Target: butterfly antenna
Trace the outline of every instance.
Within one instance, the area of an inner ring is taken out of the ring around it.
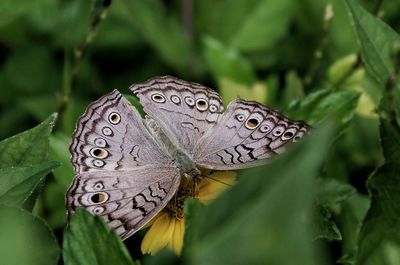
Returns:
[[[215,181],[228,186],[233,186],[233,185],[222,181],[211,177],[209,176],[202,176],[204,177]]]

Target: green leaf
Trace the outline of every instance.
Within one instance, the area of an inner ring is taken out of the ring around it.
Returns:
[[[390,162],[399,163],[400,161],[400,129],[398,125],[386,119],[381,119],[380,121],[380,125],[381,143],[385,159],[386,162]]]
[[[55,23],[58,19],[62,8],[60,8],[59,3],[51,0],[42,0],[38,1],[36,6],[30,9],[27,15],[28,19],[27,20],[29,24],[39,31],[54,34],[56,29],[57,23]],[[56,32],[59,33],[61,32]]]
[[[203,36],[211,36],[218,39],[225,44],[229,44],[233,47],[239,50],[248,52],[263,49],[270,49],[287,31],[287,27],[292,15],[292,2],[285,0],[262,0],[238,1],[234,3],[228,0],[215,1],[207,0],[195,1],[194,14],[196,18],[195,25],[197,29]]]
[[[15,166],[27,166],[40,163],[47,160],[48,156],[49,138],[57,116],[56,112],[46,120],[37,126],[29,130],[4,140],[0,144],[0,168],[3,168]]]
[[[322,264],[318,258],[314,247],[311,242],[311,207],[316,188],[314,181],[319,167],[327,150],[327,146],[332,134],[331,126],[320,128],[309,138],[270,164],[243,171],[239,183],[201,211],[192,227],[195,231],[196,239],[191,248],[189,257],[192,264]]]
[[[400,155],[399,151],[400,139],[400,130],[397,123],[392,120],[388,120],[385,116],[381,116],[380,123],[381,142],[383,151],[385,158],[385,164],[377,170],[374,174],[370,176],[367,183],[367,187],[371,196],[371,205],[366,216],[361,229],[358,244],[358,248],[357,265],[363,265],[376,264],[383,260],[389,265],[400,263],[400,213],[399,209],[400,199],[400,181],[398,177],[398,172],[400,172]]]
[[[170,250],[166,248],[164,248],[154,256],[146,256],[143,260],[143,264],[146,265],[161,265],[159,264],[166,265],[172,265],[181,264],[179,258],[175,253]]]
[[[71,141],[71,137],[61,133],[57,133],[50,136],[50,158],[58,161],[62,164],[59,168],[55,169],[53,173],[58,184],[66,190],[69,186],[73,177],[75,174],[72,167],[70,160],[71,154],[70,156],[69,148]]]
[[[302,119],[307,121],[311,124],[318,124],[324,121],[328,117],[334,118],[338,124],[345,126],[352,118],[356,109],[360,93],[355,91],[343,90],[332,91],[328,89],[323,89],[310,94],[297,105],[292,106],[288,115],[293,118]]]
[[[137,111],[141,114],[142,118],[144,118],[146,114],[145,113],[143,109],[143,107],[140,103],[139,99],[136,96],[124,94],[123,96],[130,102]]]
[[[76,265],[80,264],[84,265],[89,264],[107,265],[114,264],[135,264],[132,260],[127,250],[118,235],[98,216],[93,216],[84,209],[80,208],[75,213],[69,225],[64,233],[63,248],[63,258],[66,265]]]
[[[398,34],[386,24],[379,19],[370,14],[361,7],[353,0],[345,0],[350,11],[350,14],[354,23],[354,27],[357,34],[363,60],[368,73],[380,84],[381,88],[385,88],[389,82],[395,75],[395,70],[391,61],[391,57],[395,47],[399,45],[400,39]],[[393,82],[394,94],[395,110],[399,124],[400,110],[400,82]],[[390,95],[385,95],[383,103],[383,110],[387,110]]]
[[[65,206],[65,200],[66,188],[61,186],[60,184],[54,181],[47,181],[46,184],[45,189],[43,189],[39,202],[36,206],[40,207],[44,206],[46,211],[46,222],[54,229],[63,229],[67,222],[67,218]]]
[[[399,177],[400,167],[400,163],[387,163],[375,172],[369,179],[367,185],[371,195],[371,206],[367,214],[360,232],[359,241],[359,249],[357,261],[356,265],[389,264],[399,264],[399,259],[391,260],[388,257],[388,253],[393,252],[399,256],[400,250],[400,182]]]
[[[185,219],[185,230],[184,241],[183,256],[190,254],[190,252],[197,251],[192,247],[196,247],[196,243],[199,239],[199,231],[196,226],[199,218],[201,218],[201,215],[204,210],[205,205],[198,201],[194,199],[189,198],[185,200],[185,211],[184,215]]]
[[[0,2],[0,27],[8,23],[12,20],[22,15],[28,14],[30,10],[35,8],[38,4],[41,1],[37,0],[32,1],[26,0],[16,2],[11,0],[4,0]]]
[[[204,56],[207,63],[215,79],[228,78],[235,81],[239,83],[250,85],[256,80],[254,71],[250,63],[246,59],[241,56],[237,50],[227,47],[217,40],[211,37],[206,37],[203,42],[204,50]]]
[[[0,204],[0,255],[2,264],[13,265],[18,265],[22,264],[27,265],[35,265],[39,264],[44,265],[56,265],[59,255],[59,249],[57,241],[50,229],[43,220],[35,216],[24,210],[6,206]]]
[[[0,80],[5,89],[4,89],[0,98],[0,102],[8,103],[10,99],[21,99],[21,101],[26,101],[31,96],[35,98],[40,95],[53,93],[55,87],[59,85],[61,76],[59,72],[51,51],[46,47],[33,44],[24,49],[17,50],[9,56],[4,64],[4,68],[0,76]]]
[[[253,9],[248,13],[242,23],[236,30],[230,41],[232,46],[244,51],[251,51],[271,48],[285,33],[292,14],[291,7],[293,3],[289,0],[260,0],[257,4],[253,5]],[[274,25],[267,27],[264,25]]]
[[[318,201],[321,205],[326,206],[338,203],[343,201],[347,199],[356,193],[355,188],[348,184],[342,183],[334,179],[318,179],[318,186],[319,188],[317,197]]]
[[[354,265],[355,263],[355,257],[353,253],[346,253],[337,260],[336,263],[341,264],[350,265]]]
[[[288,110],[288,114],[286,114],[292,118],[306,120],[307,118],[313,110],[317,105],[320,102],[329,96],[331,92],[331,90],[327,89],[323,89],[315,91],[309,94],[303,99],[300,101],[292,103]]]
[[[342,236],[340,231],[336,224],[332,219],[332,215],[330,211],[325,207],[320,205],[317,205],[317,209],[315,215],[315,219],[314,221],[315,225],[313,226],[314,234],[314,239],[318,239],[323,238],[327,239],[328,241],[337,240],[342,240]]]
[[[283,106],[287,106],[291,102],[294,100],[298,100],[304,97],[304,93],[303,86],[302,82],[297,73],[293,71],[289,71],[285,76],[286,80],[286,85],[283,96]]]
[[[22,206],[26,200],[30,197],[35,189],[38,185],[44,178],[47,174],[57,167],[58,167],[59,163],[54,161],[25,167],[20,167],[0,168],[0,180],[2,184],[0,187],[0,203],[12,206]]]
[[[341,246],[343,255],[338,262],[345,264],[350,264],[354,265],[355,263],[356,256],[358,245],[357,246],[359,232],[363,221],[368,210],[370,205],[370,200],[364,195],[356,194],[345,201],[341,203],[341,210],[337,215],[335,219],[339,225],[342,234],[344,239]]]
[[[346,84],[351,77],[352,76],[348,76],[351,71],[355,69],[353,69],[357,60],[357,55],[355,54],[350,54],[338,60],[329,68],[328,75],[328,81],[332,84],[336,84],[340,82],[346,82]]]
[[[365,66],[367,70],[384,91],[380,107],[380,128],[382,148],[385,158],[385,164],[369,177],[367,184],[368,189],[371,195],[371,206],[366,216],[360,232],[358,246],[357,265],[380,264],[400,264],[400,212],[398,206],[400,202],[400,182],[398,178],[398,172],[400,172],[399,154],[400,134],[399,124],[400,102],[400,84],[394,80],[395,71],[390,58],[394,47],[399,44],[400,39],[396,32],[380,20],[367,12],[352,0],[347,0],[347,4],[351,14],[358,37]]]
[[[394,42],[399,41],[399,37],[396,32],[378,18],[367,12],[354,0],[346,0],[354,25],[355,30],[357,34],[361,51],[366,68],[379,83],[383,86],[385,85],[388,79],[393,73],[394,71],[390,61],[390,55]]]
[[[220,78],[218,82],[218,87],[223,101],[226,106],[233,100],[238,98],[242,98],[248,100],[253,100],[262,103],[266,101],[267,97],[267,87],[265,83],[254,83],[250,86],[241,84],[231,80],[227,78]]]
[[[357,105],[360,93],[355,91],[334,91],[330,95],[322,100],[315,106],[308,119],[312,124],[323,121],[327,116],[333,116],[341,124],[345,124],[349,122],[352,118]]]
[[[168,16],[162,4],[162,2],[154,0],[143,1],[139,0],[125,0],[121,1],[122,5],[116,10],[121,18],[122,18],[139,32],[140,32],[142,36],[159,54],[164,60],[166,62],[171,65],[183,70],[188,66],[189,52],[189,44],[179,23],[173,16]]]
[[[0,144],[0,170],[2,173],[0,176],[4,185],[1,193],[1,202],[8,204],[21,206],[26,202],[24,207],[32,209],[40,188],[40,184],[44,178],[50,171],[59,165],[55,162],[46,163],[48,159],[49,139],[57,114],[52,114],[49,118],[37,126],[29,130],[4,140]]]

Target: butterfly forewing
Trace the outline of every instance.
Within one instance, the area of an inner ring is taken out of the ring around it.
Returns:
[[[139,97],[140,101],[144,108],[144,111],[161,126],[168,137],[174,144],[189,155],[193,153],[197,142],[202,136],[206,132],[216,123],[223,110],[223,105],[218,93],[211,89],[195,83],[191,83],[171,77],[163,77],[155,78],[143,84],[134,85],[130,87],[134,94]]]
[[[92,103],[87,109],[84,115],[78,120],[77,125],[72,138],[73,140],[70,149],[72,156],[71,160],[76,173],[89,171],[108,170],[120,170],[150,164],[163,164],[170,159],[167,153],[161,149],[145,128],[139,113],[133,107],[118,91],[114,90],[113,92]]]
[[[124,238],[137,230],[163,209],[168,202],[175,193],[179,186],[180,174],[169,154],[162,148],[146,129],[139,114],[125,98],[115,89],[113,92],[92,103],[87,109],[85,113],[78,121],[71,146],[72,162],[77,175],[67,193],[67,207],[69,215],[72,215],[77,207],[84,207],[93,214],[100,215]]]
[[[305,135],[310,130],[310,126],[302,121],[292,121],[281,114],[271,109],[256,102],[237,99],[231,102],[226,111],[222,116],[217,125],[207,132],[201,139],[196,147],[196,152],[193,156],[194,162],[198,165],[205,168],[221,170],[239,169],[258,165],[277,154],[282,153],[286,145],[291,142],[297,141]]]

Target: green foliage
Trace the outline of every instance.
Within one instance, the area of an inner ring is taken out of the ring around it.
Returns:
[[[391,104],[392,100],[394,105],[393,109],[398,117],[400,114],[400,84],[396,81],[397,77],[395,75],[397,70],[393,64],[392,57],[397,55],[400,42],[400,38],[398,34],[387,25],[378,19],[374,17],[357,5],[352,1],[347,1],[355,26],[356,32],[357,32],[360,44],[361,52],[366,69],[371,75],[383,88],[391,82],[393,82],[393,95],[390,93],[384,94],[383,103],[385,105]],[[396,119],[399,124],[400,124],[397,117]],[[390,80],[394,78],[394,82]]]
[[[0,255],[2,259],[2,263],[10,265],[26,264],[27,265],[35,265],[39,264],[48,265],[57,264],[60,250],[57,241],[48,225],[40,218],[22,209],[0,205],[0,231],[1,235],[0,240]]]
[[[337,180],[333,179],[318,179],[318,186],[319,188],[317,196],[318,203],[324,206],[328,206],[330,205],[339,203],[349,198],[356,193],[355,188],[348,184],[341,183]]]
[[[0,204],[16,206],[25,206],[31,209],[36,199],[38,190],[46,175],[60,165],[57,161],[48,162],[49,138],[57,116],[56,114],[52,114],[49,118],[34,128],[4,140],[0,142],[0,178],[2,185],[0,188]]]
[[[97,264],[101,265],[112,264],[120,264],[124,265],[128,264],[132,265],[134,264],[127,250],[122,243],[115,231],[111,229],[98,217],[93,217],[85,209],[78,209],[64,233],[63,248],[63,257],[65,264]]]
[[[55,1],[51,0],[19,1],[3,0],[0,4],[0,139],[0,196],[0,259],[2,264],[277,264],[303,264],[400,265],[400,123],[399,40],[398,29],[400,4],[393,1],[340,0],[336,1],[306,0],[302,1],[276,0],[221,1],[83,0]],[[207,85],[218,90],[226,104],[236,97],[267,103],[292,119],[302,119],[313,126],[312,134],[266,165],[240,171],[238,183],[207,206],[188,198],[185,207],[186,232],[183,252],[180,257],[165,249],[154,256],[142,256],[139,247],[143,232],[124,242],[101,219],[79,209],[67,226],[64,197],[74,175],[70,160],[69,146],[75,123],[90,102],[114,89],[120,90],[144,117],[143,109],[127,87],[158,75],[174,75],[183,79]]]
[[[130,25],[139,32],[144,39],[158,52],[160,56],[165,62],[182,70],[184,70],[189,56],[189,49],[187,43],[188,41],[185,37],[184,33],[180,27],[178,20],[174,17],[168,17],[160,1],[153,0],[147,1],[129,1],[125,0],[121,2],[121,6],[117,9],[121,18],[125,20]]]
[[[332,127],[323,128],[294,149],[269,165],[242,171],[240,182],[210,205],[199,210],[190,227],[197,236],[193,240],[188,258],[191,264],[241,264],[245,263],[256,264],[321,264],[316,257],[317,249],[310,244],[311,220],[306,217],[301,221],[303,215],[310,216],[312,203],[316,192],[316,176],[320,165],[327,151],[327,146],[332,136]],[[278,238],[285,244],[275,244]],[[284,167],[290,162],[295,165],[289,167]],[[285,255],[289,248],[292,255]]]
[[[71,141],[70,137],[62,133],[56,133],[51,135],[49,141],[50,139],[50,149],[49,151],[51,159],[59,161],[61,164],[59,168],[55,169],[53,173],[55,178],[59,185],[66,189],[70,184],[73,175],[74,175],[72,167],[70,163],[69,146]]]
[[[354,1],[350,0],[346,0],[354,23],[356,33],[357,33],[364,62],[367,69],[372,75],[381,85],[385,85],[388,77],[392,74],[394,70],[390,61],[390,57],[393,47],[394,42],[399,40],[399,36],[390,27],[380,20],[367,12]]]
[[[363,60],[369,73],[381,86],[384,90],[380,110],[380,129],[383,152],[386,162],[368,178],[367,186],[371,196],[371,205],[362,225],[359,238],[359,253],[356,260],[356,264],[398,264],[400,260],[400,222],[400,213],[399,208],[400,192],[398,188],[400,184],[398,174],[400,169],[399,156],[400,141],[399,114],[399,98],[400,94],[399,87],[396,81],[395,70],[390,59],[394,43],[399,42],[399,36],[388,26],[381,21],[373,17],[352,1],[348,0],[347,3],[354,22],[356,31],[359,37]]]
[[[358,92],[349,90],[343,90],[333,91],[329,89],[322,89],[315,92],[311,93],[301,101],[296,103],[289,109],[289,113],[296,118],[306,120],[312,124],[319,124],[327,118],[333,118],[337,120],[338,124],[346,125],[352,118],[358,102],[359,94]]]
[[[25,166],[32,165],[47,160],[49,145],[49,138],[56,119],[57,115],[53,114],[44,122],[32,129],[15,136],[9,138],[0,142],[0,167],[2,168],[6,167]]]
[[[22,206],[25,201],[30,197],[35,189],[47,174],[51,172],[52,170],[58,166],[58,163],[53,161],[54,162],[47,162],[31,166],[21,167],[11,167],[0,169],[2,185],[0,188],[0,203],[3,204],[15,206]]]
[[[216,2],[207,0],[196,3],[195,9],[199,13],[196,13],[200,18],[198,22],[199,28],[207,34],[219,39],[225,43],[230,43],[235,48],[242,51],[249,51],[264,50],[272,47],[279,39],[283,35],[291,16],[291,2],[286,0],[282,1],[278,0],[259,0],[245,1],[239,4],[231,4],[231,1],[225,0]],[[269,24],[275,27],[264,27]],[[220,16],[222,11],[225,16]]]
[[[216,78],[228,78],[237,82],[247,84],[252,84],[255,80],[255,76],[254,71],[250,63],[240,56],[240,55],[235,49],[231,48],[224,47],[222,43],[211,37],[204,38],[204,56],[207,63],[211,71]]]
[[[385,264],[398,264],[400,261],[398,252],[400,247],[400,238],[399,205],[400,195],[398,174],[400,169],[399,163],[386,163],[371,176],[368,181],[368,188],[372,195],[371,202],[371,206],[366,216],[360,232],[359,245],[359,252],[357,264],[376,264],[382,262]]]

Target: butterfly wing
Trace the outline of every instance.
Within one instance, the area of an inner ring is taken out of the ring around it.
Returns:
[[[129,170],[119,171],[109,171],[85,172],[77,176],[74,181],[67,194],[67,202],[69,215],[73,214],[76,208],[83,207],[93,214],[101,216],[124,240],[141,228],[164,208],[175,193],[178,188],[180,181],[180,173],[175,167],[164,167],[144,166]]]
[[[163,209],[178,188],[180,180],[178,170],[167,153],[152,137],[145,127],[139,114],[125,98],[118,91],[114,91],[89,105],[84,115],[78,120],[70,149],[72,156],[72,162],[77,175],[67,193],[67,207],[69,215],[73,214],[77,207],[84,207],[94,214],[100,215],[125,238],[137,230]]]
[[[124,169],[151,164],[156,164],[163,165],[166,161],[170,160],[164,151],[151,136],[145,127],[139,113],[135,109],[116,89],[112,92],[89,105],[83,116],[78,120],[77,125],[72,137],[73,140],[70,149],[72,156],[71,160],[76,173],[80,173],[88,171],[111,170],[126,170]]]
[[[219,170],[238,169],[245,168],[261,164],[275,155],[284,151],[286,144],[297,141],[310,131],[310,126],[302,121],[292,121],[279,113],[267,107],[256,102],[237,99],[233,101],[228,105],[227,110],[221,117],[217,124],[201,138],[197,145],[193,159],[196,164],[202,167]]]
[[[164,132],[172,142],[176,146],[180,149],[186,151],[189,155],[193,153],[198,140],[215,124],[223,111],[223,105],[218,93],[204,86],[195,83],[191,83],[168,76],[155,78],[143,84],[132,85],[130,88],[133,92],[140,100],[145,112],[161,126]]]

